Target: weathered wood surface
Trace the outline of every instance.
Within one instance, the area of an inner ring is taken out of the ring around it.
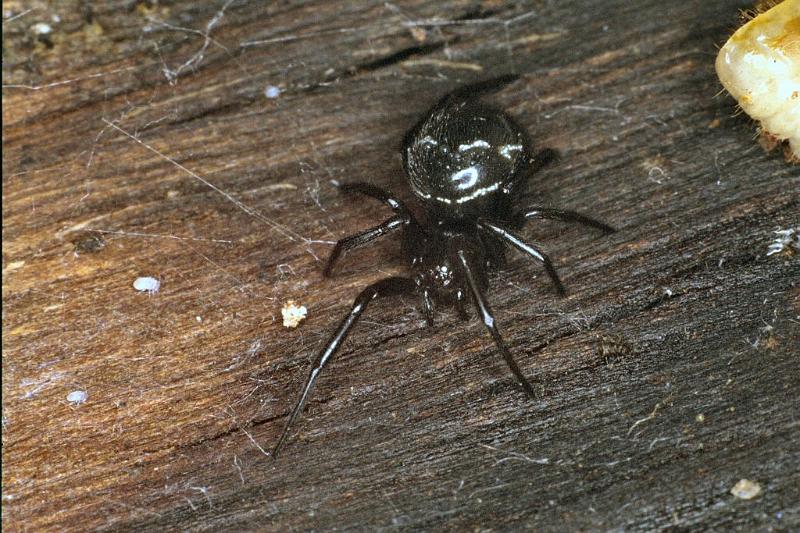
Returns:
[[[752,126],[720,91],[712,66],[717,47],[735,25],[741,1],[395,2],[3,2],[3,527],[6,531],[159,529],[178,530],[428,529],[649,530],[670,528],[787,530],[800,527],[800,440],[798,436],[800,261],[787,254],[765,255],[778,230],[799,225],[798,171],[756,145]],[[491,296],[504,336],[542,397],[526,402],[479,323],[461,323],[449,309],[427,330],[414,298],[376,303],[326,374],[280,460],[262,454],[276,441],[312,357],[361,286],[403,269],[396,238],[346,257],[334,280],[321,279],[321,264],[333,241],[385,218],[384,206],[337,195],[332,181],[367,180],[407,195],[397,153],[402,134],[434,100],[460,84],[515,71],[523,78],[496,96],[540,143],[560,150],[563,159],[531,180],[544,203],[590,212],[621,230],[609,237],[551,222],[525,232],[548,245],[570,294],[556,299],[539,267],[512,253],[508,269],[493,277]],[[310,317],[295,331],[282,327],[279,308],[289,298],[307,305]],[[761,483],[762,495],[747,502],[728,493],[741,477]],[[151,296],[131,287],[139,275],[159,278],[162,289]],[[66,400],[71,391],[87,391],[82,405]],[[271,85],[282,91],[275,99],[264,94]]]

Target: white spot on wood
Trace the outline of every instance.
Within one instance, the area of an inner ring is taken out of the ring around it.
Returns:
[[[87,392],[82,390],[71,391],[66,397],[67,401],[74,405],[79,405],[83,403],[87,400],[88,396]]]
[[[160,287],[160,282],[158,279],[151,277],[139,277],[134,281],[133,286],[135,289],[141,292],[146,292],[152,294],[159,291]]]
[[[20,261],[15,261],[8,263],[5,269],[3,269],[3,274],[6,274],[10,272],[18,269],[24,266],[26,261],[22,260]]]
[[[26,378],[20,381],[20,388],[27,389],[21,398],[28,399],[33,397],[46,388],[60,380],[64,377],[64,372],[56,372],[45,376],[34,378]]]
[[[774,254],[784,253],[791,254],[800,251],[800,226],[797,227],[774,231],[774,233],[779,236],[770,244],[766,255],[770,256]]]
[[[730,491],[732,495],[738,498],[748,500],[754,499],[760,495],[762,491],[762,487],[759,483],[746,479],[740,479]]]
[[[278,98],[282,92],[280,88],[272,85],[268,85],[265,90],[264,93],[267,98],[272,99]]]
[[[450,68],[460,70],[468,70],[478,72],[483,71],[483,66],[477,63],[461,62],[450,61],[432,58],[422,58],[418,59],[405,60],[402,65],[406,68],[418,66],[431,66],[441,68]]]
[[[52,33],[52,28],[48,23],[40,22],[33,25],[31,29],[35,34],[40,35],[46,35]]]
[[[283,319],[283,325],[288,328],[295,328],[306,318],[307,312],[307,308],[304,306],[298,306],[294,300],[288,300],[284,305],[281,311]]]

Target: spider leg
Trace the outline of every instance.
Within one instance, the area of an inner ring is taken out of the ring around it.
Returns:
[[[532,158],[531,165],[528,171],[529,176],[530,175],[537,172],[543,168],[555,162],[559,159],[559,154],[557,150],[546,148],[541,150]]]
[[[544,148],[529,159],[527,168],[515,179],[502,188],[508,195],[513,193],[517,198],[522,199],[533,196],[531,193],[525,192],[533,175],[549,165],[557,161],[560,156],[558,151],[548,148]],[[520,189],[519,194],[513,191],[518,188]]]
[[[532,386],[522,373],[505,344],[495,323],[493,313],[483,292],[476,280],[473,269],[463,250],[458,250],[457,254],[459,259],[460,265],[469,288],[472,294],[474,303],[476,308],[479,313],[484,324],[492,336],[497,347],[501,353],[512,372],[515,376],[526,393],[531,398],[535,398],[535,393]]]
[[[379,225],[359,233],[339,240],[334,247],[329,257],[323,272],[323,276],[327,277],[331,274],[334,264],[343,253],[354,248],[364,245],[386,234],[394,231],[408,224],[410,219],[402,215],[398,215],[390,218]]]
[[[463,320],[468,320],[469,316],[466,310],[466,297],[465,292],[461,289],[457,289],[456,294],[456,305],[459,316],[459,318]]]
[[[344,318],[328,341],[324,349],[318,354],[313,363],[296,405],[292,411],[283,432],[272,453],[273,459],[276,458],[286,439],[292,426],[296,422],[317,382],[319,375],[330,359],[341,345],[370,302],[376,298],[401,294],[413,291],[415,286],[411,278],[391,277],[379,281],[368,286],[357,296],[350,311]]]
[[[466,85],[456,89],[442,97],[437,102],[422,119],[409,129],[405,134],[403,138],[402,147],[408,146],[411,141],[429,116],[450,106],[457,105],[461,103],[473,101],[483,96],[500,90],[507,85],[519,79],[519,75],[513,74],[508,74],[480,81]]]
[[[448,103],[475,99],[488,94],[496,92],[500,90],[507,85],[519,79],[519,75],[513,74],[508,74],[476,82],[459,88],[453,91],[441,99],[438,105],[444,105]]]
[[[394,198],[392,194],[382,188],[363,182],[358,182],[354,183],[348,183],[339,185],[339,189],[344,192],[352,192],[362,194],[378,200],[382,202],[395,211],[398,215],[405,216],[413,219],[412,215],[403,203],[398,199]]]
[[[428,289],[424,289],[422,293],[423,305],[423,312],[428,326],[433,326],[434,322],[434,306],[432,297]]]
[[[543,263],[544,267],[559,295],[563,296],[566,293],[564,287],[547,254],[536,245],[526,242],[509,230],[501,226],[485,220],[478,220],[478,227],[485,231],[490,232],[504,240],[518,250]]]
[[[602,222],[577,212],[568,210],[552,209],[532,206],[520,210],[516,217],[521,220],[536,219],[547,219],[580,224],[602,230],[604,233],[612,233],[616,231],[614,228]]]

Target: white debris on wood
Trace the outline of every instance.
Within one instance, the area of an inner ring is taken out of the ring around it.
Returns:
[[[39,22],[30,27],[34,34],[41,35],[46,35],[52,33],[52,27],[48,24],[43,22]]]
[[[274,99],[279,97],[281,93],[281,89],[278,87],[272,85],[268,85],[266,88],[264,93],[266,97],[270,99]]]
[[[135,289],[141,292],[147,292],[148,294],[152,294],[158,292],[160,288],[160,281],[152,277],[139,277],[134,281],[133,286]]]
[[[307,308],[304,306],[300,306],[293,300],[288,300],[284,305],[281,311],[283,319],[283,325],[288,328],[295,328],[306,318],[307,312]]]
[[[790,228],[782,230],[778,230],[774,232],[778,237],[768,246],[767,256],[785,252],[791,254],[800,251],[800,227]]]
[[[67,401],[74,405],[79,405],[83,403],[87,400],[88,396],[87,392],[82,390],[76,390],[69,393],[66,397]]]
[[[740,479],[730,491],[732,495],[738,498],[748,500],[753,499],[760,495],[762,491],[761,485],[759,483],[746,479]]]

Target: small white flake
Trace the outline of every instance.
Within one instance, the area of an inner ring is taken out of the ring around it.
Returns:
[[[52,28],[48,23],[40,22],[33,25],[31,29],[35,34],[40,35],[46,35],[52,33]]]
[[[72,403],[74,405],[79,405],[83,403],[87,400],[88,396],[87,392],[82,390],[76,390],[69,393],[66,398],[68,402]]]
[[[284,305],[281,311],[283,319],[283,325],[288,328],[294,328],[298,326],[300,322],[306,318],[307,312],[307,308],[304,306],[298,306],[294,300],[288,300]]]
[[[282,91],[279,87],[271,85],[268,85],[265,90],[264,93],[267,98],[274,99],[279,97]]]
[[[159,291],[160,287],[160,281],[152,277],[139,277],[134,281],[133,286],[135,289],[141,292],[146,292],[150,294],[153,294]]]
[[[762,491],[762,489],[759,483],[746,479],[741,479],[730,491],[732,495],[738,498],[748,500],[753,499],[760,495]]]
[[[785,252],[790,253],[800,251],[800,227],[796,227],[783,230],[778,230],[774,232],[778,237],[768,246],[767,256]]]

